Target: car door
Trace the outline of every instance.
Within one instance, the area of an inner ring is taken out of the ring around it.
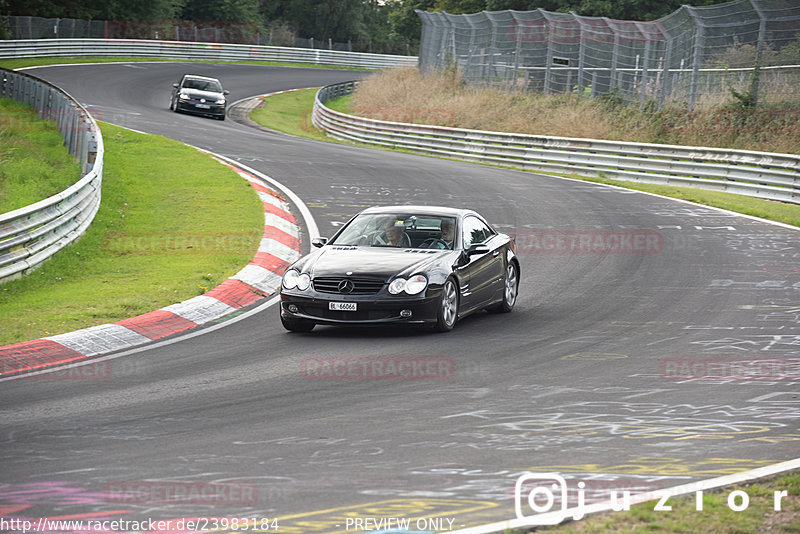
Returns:
[[[466,311],[483,306],[493,300],[500,288],[504,272],[503,267],[503,259],[499,248],[493,245],[497,235],[486,223],[476,216],[467,215],[462,222],[462,240],[464,252],[468,250],[470,246],[483,244],[489,248],[488,252],[471,255],[465,259],[466,263],[462,270],[462,310]]]

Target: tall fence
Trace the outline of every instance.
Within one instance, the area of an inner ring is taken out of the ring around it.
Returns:
[[[76,177],[76,183],[62,192],[31,205],[0,215],[0,283],[21,276],[47,259],[82,235],[92,221],[100,205],[103,161],[104,152],[102,138],[97,124],[83,107],[60,89],[42,80],[23,73],[0,69],[0,97],[9,98],[33,107],[41,118],[55,122],[70,153],[81,163],[82,177]]]
[[[800,3],[795,0],[737,0],[723,4],[700,7],[683,6],[668,16],[649,22],[623,21],[538,10],[532,11],[504,11],[457,15],[416,10],[423,23],[419,65],[423,72],[441,70],[456,64],[464,79],[473,84],[550,93],[575,93],[588,96],[612,94],[629,101],[654,101],[660,107],[670,104],[686,105],[691,109],[733,99],[742,105],[796,103],[800,100],[797,88],[800,83]]]

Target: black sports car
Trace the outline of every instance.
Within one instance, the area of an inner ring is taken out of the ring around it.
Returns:
[[[421,206],[371,207],[355,216],[330,239],[320,238],[311,241],[319,249],[303,257],[287,269],[282,279],[280,314],[282,323],[288,331],[308,332],[316,325],[418,324],[431,326],[438,331],[450,331],[460,317],[481,309],[502,312],[511,312],[517,298],[520,269],[512,237],[497,232],[479,215],[472,210]]]
[[[178,83],[173,84],[173,89],[170,101],[170,109],[176,112],[183,111],[212,116],[221,120],[225,120],[226,106],[226,96],[230,92],[223,89],[219,79],[197,75],[185,74]]]

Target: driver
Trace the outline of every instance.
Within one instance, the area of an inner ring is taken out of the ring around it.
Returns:
[[[442,219],[441,226],[441,237],[437,239],[432,239],[433,242],[430,244],[430,248],[435,248],[449,250],[453,249],[455,234],[454,224],[452,219],[446,218],[448,219]]]

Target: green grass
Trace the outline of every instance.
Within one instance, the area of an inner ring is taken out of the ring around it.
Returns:
[[[254,65],[281,66],[351,70],[370,70],[356,67],[334,65],[293,62],[280,62],[239,60],[233,61],[185,60],[174,58],[124,57],[87,57],[52,57],[30,58],[4,59],[0,60],[0,67],[12,70],[34,66],[85,63],[142,62],[172,62],[221,63],[245,64]]]
[[[263,226],[263,208],[254,190],[236,173],[195,149],[159,136],[148,136],[103,123],[101,127],[105,145],[105,157],[101,207],[87,233],[27,276],[0,285],[0,346],[127,318],[202,294],[235,273],[251,260],[259,243]]]
[[[78,181],[81,175],[80,166],[68,152],[63,139],[56,129],[55,124],[39,118],[33,109],[9,99],[0,98],[0,213],[5,213],[31,204],[58,193]]]
[[[671,498],[666,504],[672,506],[672,511],[653,511],[655,502],[632,506],[630,511],[612,512],[589,516],[580,521],[553,527],[539,527],[535,532],[550,532],[560,534],[587,533],[623,533],[656,532],[664,534],[678,534],[702,532],[708,534],[747,534],[755,532],[784,534],[800,532],[800,472],[790,473],[751,484],[734,486],[703,493],[702,511],[697,511],[695,494]],[[743,490],[749,496],[749,506],[743,511],[732,511],[728,505],[728,498],[733,490]],[[774,491],[787,491],[789,495],[782,499],[780,512],[774,510]]]
[[[626,188],[649,192],[763,218],[800,227],[800,205],[779,202],[727,193],[708,191],[686,187],[645,184],[600,178],[585,177],[574,174],[543,173],[534,171],[540,174],[550,174],[599,183],[615,185]],[[251,113],[251,119],[264,126],[295,135],[321,140],[340,142],[326,136],[311,125],[310,116],[316,90],[307,90],[275,95],[266,98],[261,108]],[[352,114],[351,97],[347,96],[327,102],[326,106],[337,111]],[[393,149],[400,152],[410,152],[405,149]],[[386,147],[377,147],[384,150],[394,150]],[[502,166],[508,168],[516,167]]]
[[[292,135],[321,140],[328,140],[325,134],[314,127],[311,122],[311,114],[317,89],[306,89],[283,93],[264,98],[258,107],[251,112],[250,119],[266,127]]]

